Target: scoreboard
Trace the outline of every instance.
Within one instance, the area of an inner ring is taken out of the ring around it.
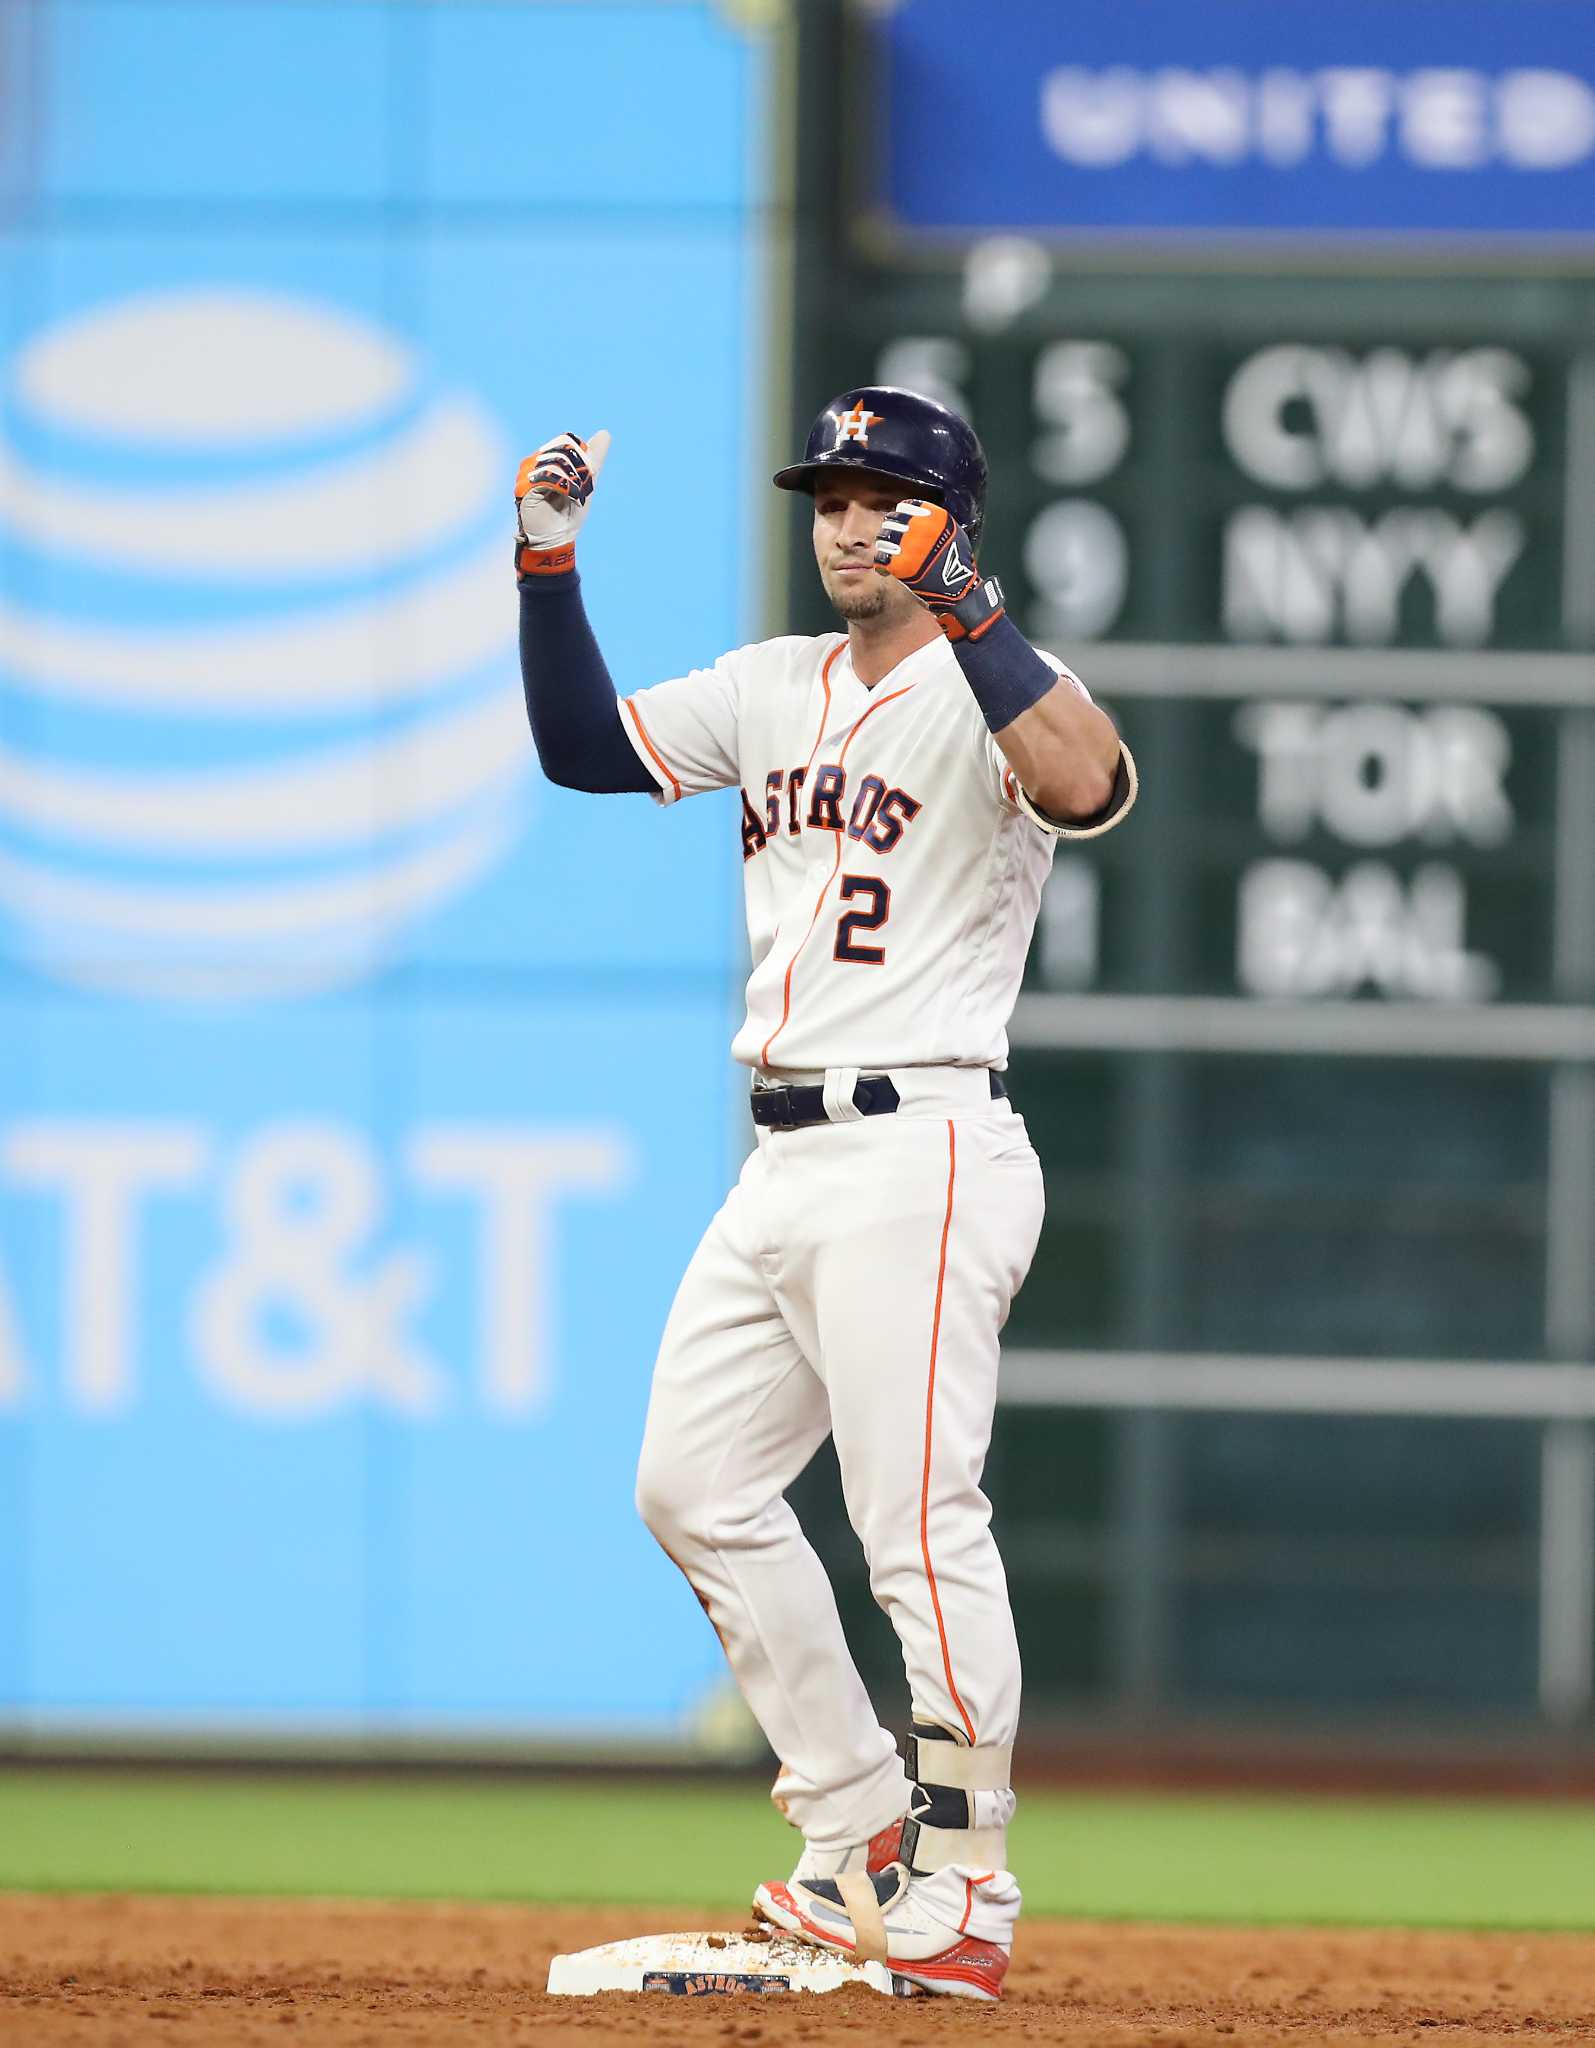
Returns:
[[[1553,1440],[1503,1373],[1595,1357],[1595,283],[1562,258],[1510,263],[1395,249],[1243,253],[1213,241],[1069,240],[1025,224],[903,219],[897,83],[916,9],[801,9],[790,447],[831,393],[871,380],[938,395],[973,419],[992,461],[983,567],[1000,575],[1021,629],[1075,666],[1124,731],[1141,768],[1142,800],[1125,829],[1057,858],[1013,1030],[1013,1090],[1047,1168],[1048,1229],[1012,1322],[991,1481],[1019,1600],[1033,1695],[1059,1710],[1274,1708],[1588,1713],[1595,1447],[1584,1424]],[[1445,1386],[1508,1388],[1492,1418],[1469,1396],[1418,1414],[1364,1411],[1332,1390],[1314,1419],[1271,1405],[1301,1360],[1353,1389],[1360,1368],[1417,1361],[1457,1367]],[[1182,1359],[1218,1366],[1225,1410],[1115,1397],[1130,1364],[1175,1386]],[[807,631],[829,625],[799,533],[781,611]]]
[[[1563,649],[1573,637],[1567,595],[1567,433],[1578,346],[1526,348],[1475,312],[1462,342],[1440,340],[1421,288],[1405,308],[1390,290],[1376,320],[1346,321],[1331,284],[1273,292],[1230,281],[1209,310],[1193,304],[1175,334],[1128,291],[1055,282],[996,335],[968,331],[968,283],[910,311],[889,273],[828,336],[829,368],[863,362],[879,380],[932,390],[976,418],[993,460],[986,562],[1000,574],[1029,636],[1070,658],[1177,783],[1177,874],[1149,871],[1149,844],[1111,842],[1124,865],[1065,860],[1050,903],[1038,965],[1044,985],[1076,989],[1197,988],[1258,997],[1379,996],[1450,1002],[1550,996],[1556,763],[1563,717],[1590,680],[1581,662],[1522,670],[1478,655],[1507,648]],[[1135,942],[1151,893],[1172,893],[1179,944],[1149,961]]]

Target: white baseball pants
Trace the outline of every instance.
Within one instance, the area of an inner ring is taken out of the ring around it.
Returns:
[[[905,1811],[908,1782],[892,1736],[881,1726],[847,1648],[829,1580],[783,1495],[829,1433],[834,1437],[848,1514],[865,1550],[872,1590],[900,1637],[916,1720],[942,1724],[973,1745],[1012,1743],[1019,1709],[1020,1665],[1007,1588],[980,1479],[993,1423],[1002,1325],[1033,1256],[1044,1210],[1041,1170],[1022,1121],[1006,1100],[991,1101],[986,1071],[938,1068],[893,1073],[903,1104],[896,1114],[785,1131],[765,1131],[688,1267],[669,1316],[654,1376],[637,1487],[644,1520],[689,1579],[721,1638],[736,1679],[782,1765],[782,1807],[814,1846],[834,1849],[865,1840]]]

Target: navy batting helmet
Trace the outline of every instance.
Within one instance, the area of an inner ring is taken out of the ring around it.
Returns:
[[[891,387],[865,386],[842,393],[821,412],[810,431],[802,461],[779,470],[772,479],[778,488],[813,493],[825,472],[841,470],[870,474],[914,487],[915,493],[940,501],[978,545],[984,514],[988,469],[985,454],[972,428],[956,412],[920,394]]]

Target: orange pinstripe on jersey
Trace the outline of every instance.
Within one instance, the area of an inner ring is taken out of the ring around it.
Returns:
[[[670,769],[649,735],[633,700],[627,697],[621,700],[625,709],[630,715],[646,751],[665,778],[678,801],[683,794],[680,782]]]
[[[820,719],[815,739],[805,766],[804,779],[806,784],[807,775],[822,742],[830,708],[831,694],[829,678],[834,664],[847,645],[846,639],[840,639],[823,661],[820,677],[823,695]]]
[[[831,701],[829,677],[836,660],[848,643],[844,638],[838,642],[825,659],[821,672],[823,699],[819,724],[811,751],[803,772],[803,780],[805,784],[823,738]],[[760,1056],[761,1064],[767,1065],[769,1050],[775,1038],[786,1023],[790,1007],[791,978],[797,956],[795,952],[785,977],[782,1019],[765,1043]],[[818,904],[814,916],[818,917]]]
[[[760,1065],[768,1068],[771,1049],[790,1019],[792,979],[795,967],[817,924],[827,896],[839,872],[843,849],[843,830],[837,827],[835,856],[832,869],[822,888],[805,934],[789,961],[783,985],[783,1007],[781,1019],[760,1051]],[[915,687],[909,683],[869,706],[851,728],[838,755],[837,766],[843,766],[850,746],[865,722],[877,711]],[[824,720],[822,715],[821,729],[805,771],[805,784],[823,733]],[[830,668],[840,650],[840,645],[827,659],[821,680],[828,678]],[[828,680],[825,705],[829,705]]]
[[[941,1317],[956,1172],[956,1145],[955,1124],[947,1121],[949,1158],[946,1206],[940,1244],[927,1384],[920,1526],[921,1550],[934,1613],[949,1692],[962,1720],[971,1746],[977,1744],[975,1728],[956,1687],[928,1538],[928,1513],[932,1458],[935,1389]]]

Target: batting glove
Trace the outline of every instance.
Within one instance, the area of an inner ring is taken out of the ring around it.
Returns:
[[[968,536],[947,509],[927,501],[909,499],[900,503],[883,521],[874,550],[875,566],[903,582],[928,607],[949,639],[978,638],[1004,615],[1004,599],[996,578],[980,578]]]
[[[588,504],[612,440],[608,430],[600,430],[588,441],[568,432],[554,437],[521,463],[515,486],[518,526],[515,563],[520,574],[557,575],[574,567],[574,540],[586,516]]]

